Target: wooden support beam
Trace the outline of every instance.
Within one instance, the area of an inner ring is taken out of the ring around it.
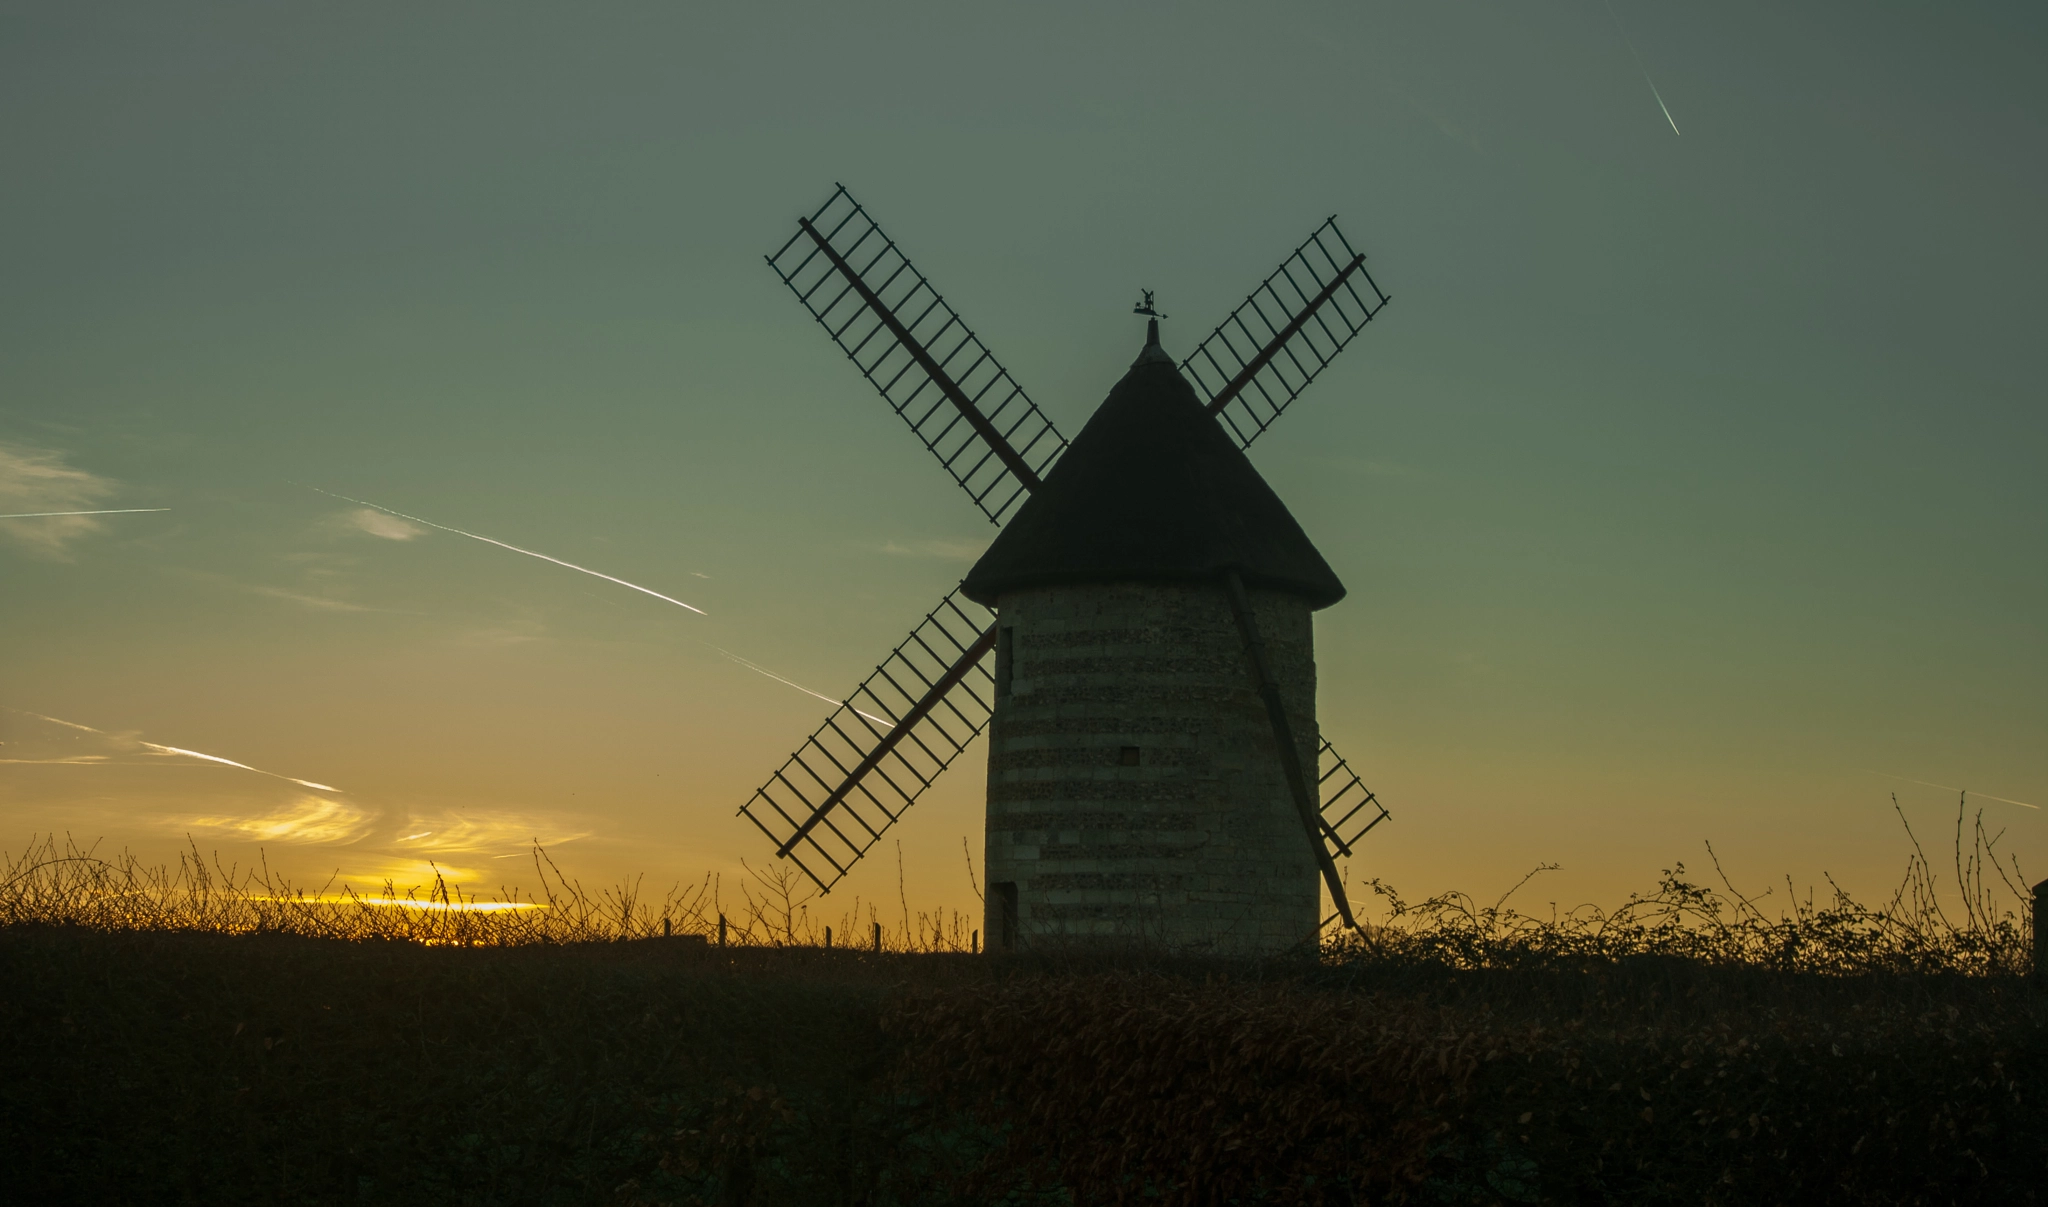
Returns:
[[[1300,750],[1271,671],[1242,578],[1234,569],[1226,573],[1225,584],[1240,634],[1245,644],[1253,676],[1272,725],[1282,767],[1290,793],[1320,869],[1344,924],[1353,931],[1359,930],[1337,869],[1324,841],[1320,811],[1309,787],[1310,781],[1302,765]]]

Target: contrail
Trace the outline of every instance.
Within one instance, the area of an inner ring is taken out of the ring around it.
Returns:
[[[1683,137],[1649,74],[1646,66],[1612,8],[1611,0],[1604,0],[1608,12],[1630,51],[1668,122],[1676,135]]]
[[[545,561],[623,586],[686,609],[700,615],[707,615],[703,609],[642,586],[585,567],[491,538],[403,513],[366,501],[308,486],[317,492],[441,530],[474,539],[518,553]]]
[[[543,554],[470,532],[444,525],[366,501],[328,491],[317,487],[306,486],[318,493],[353,503],[434,528],[474,539],[584,573],[643,593],[684,608],[700,615],[709,615],[702,609],[636,584]],[[705,644],[729,659],[758,673],[819,699],[836,705],[845,703],[791,681],[729,651],[706,642]],[[858,714],[887,728],[893,728],[893,722],[856,709]]]
[[[236,761],[195,751],[142,741],[141,746],[165,753],[189,757],[249,771],[299,784],[313,789],[338,793],[345,791],[335,787],[262,770]]]
[[[336,787],[263,770],[229,759],[200,752],[138,740],[141,746],[162,753],[188,757],[232,767],[283,780],[321,791],[341,793],[346,791]],[[106,735],[106,731],[42,714],[27,711],[26,715],[85,732]]]
[[[115,509],[72,511],[59,511],[36,513],[19,513],[0,515],[0,519],[56,517],[63,516],[82,516],[116,514],[130,514],[168,511],[168,508],[147,508],[145,509]]]
[[[1992,800],[2038,810],[2041,806],[1953,786],[1943,785],[1875,770],[1866,769],[1870,773],[1907,782],[1960,793],[1965,792]]]
[[[826,702],[851,708],[851,705],[803,686],[780,676],[742,657],[720,647],[706,643],[711,648],[730,660],[767,677]],[[856,708],[851,711],[886,728],[894,728],[894,723]]]

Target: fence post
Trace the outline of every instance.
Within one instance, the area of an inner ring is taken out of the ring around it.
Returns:
[[[833,942],[833,929],[829,926],[824,927],[824,945],[827,950],[831,949]]]
[[[2032,896],[2033,964],[2031,969],[2033,980],[2039,984],[2048,984],[2048,879],[2033,886]]]
[[[726,917],[721,913],[718,919],[718,944],[721,949],[727,947],[727,924]]]
[[[879,953],[882,949],[882,928],[879,922],[875,922],[873,929],[873,938],[874,952]]]

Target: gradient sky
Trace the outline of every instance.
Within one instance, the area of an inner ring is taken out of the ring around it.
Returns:
[[[1889,797],[1941,848],[1957,797],[1933,784],[2048,805],[2048,431],[2042,385],[2048,14],[2040,5],[1781,5],[1562,0],[1538,5],[6,5],[0,12],[0,512],[163,507],[163,513],[0,521],[0,830],[15,847],[53,830],[162,858],[183,841],[306,876],[415,882],[430,859],[474,887],[523,882],[522,844],[538,836],[583,879],[730,877],[773,852],[735,811],[829,707],[720,656],[719,646],[833,698],[845,694],[967,568],[993,532],[761,262],[843,180],[1070,436],[1142,342],[1138,288],[1157,290],[1170,351],[1187,352],[1317,222],[1334,211],[1394,302],[1252,454],[1352,592],[1318,619],[1322,727],[1395,812],[1349,869],[1417,896],[1456,887],[1491,898],[1539,861],[1561,863],[1524,901],[1613,901],[1713,842],[1739,886],[1890,888],[1907,852]],[[912,906],[972,905],[960,839],[980,850],[980,746],[897,829]],[[318,486],[600,570],[703,608],[706,616],[512,552],[357,509]],[[2031,875],[2048,873],[2048,814],[1977,797]],[[893,844],[838,892],[896,899]]]

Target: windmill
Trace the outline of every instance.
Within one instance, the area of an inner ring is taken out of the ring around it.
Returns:
[[[1148,317],[1147,345],[1075,442],[1072,470],[1053,477],[1070,443],[842,185],[767,262],[993,525],[1009,524],[977,565],[739,810],[827,893],[993,720],[990,766],[989,948],[1150,939],[1188,950],[1278,951],[1319,930],[1318,874],[1345,924],[1356,926],[1333,858],[1344,856],[1388,813],[1315,726],[1310,611],[1341,599],[1344,589],[1243,453],[1388,302],[1331,218],[1315,229],[1177,368],[1160,346],[1151,292],[1133,310]]]

